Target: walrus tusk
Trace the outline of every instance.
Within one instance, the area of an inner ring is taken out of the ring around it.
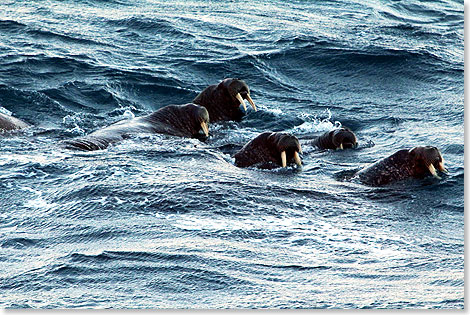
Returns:
[[[281,154],[282,167],[286,167],[287,166],[286,155],[286,151],[282,151]]]
[[[434,177],[438,179],[442,179],[437,175],[437,173],[435,168],[431,163],[428,167],[429,170]]]
[[[441,161],[438,165],[438,167],[440,171],[445,173],[448,174],[448,170],[445,168],[443,162],[445,161]]]
[[[341,150],[345,149],[343,148],[343,144],[341,143],[340,143],[339,148]]]
[[[295,163],[299,166],[303,165],[302,164],[301,160],[299,156],[298,152],[294,152],[294,157]]]
[[[257,111],[256,105],[255,104],[251,98],[249,94],[248,93],[246,98],[251,105],[254,110]]]
[[[208,124],[207,126],[206,122],[201,122],[201,127],[206,136],[210,136],[209,135]]]
[[[240,94],[239,92],[236,96],[237,100],[239,100],[239,101],[243,106],[245,111],[247,111],[247,108],[245,103],[241,95]]]

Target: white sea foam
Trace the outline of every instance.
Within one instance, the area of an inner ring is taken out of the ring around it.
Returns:
[[[302,124],[291,129],[291,132],[295,134],[304,134],[316,132],[322,132],[327,131],[338,128],[342,126],[340,122],[331,120],[332,116],[331,110],[327,109],[326,112],[327,116],[326,118],[322,118],[317,115],[304,114],[300,115],[306,121]]]
[[[26,191],[35,195],[37,197],[29,199],[24,202],[24,207],[28,208],[39,209],[49,210],[50,209],[57,206],[57,204],[48,202],[47,200],[43,198],[43,194],[42,192],[26,186],[22,187],[19,187],[20,190]]]
[[[12,112],[11,112],[3,107],[0,106],[0,113],[2,113],[8,115],[12,115]]]
[[[128,109],[126,109],[122,115],[122,118],[125,119],[131,119],[135,118],[135,114],[131,111]]]
[[[283,113],[281,109],[275,108],[268,108],[270,109],[266,109],[266,111],[270,112],[276,115],[282,115]],[[261,106],[262,105],[258,106],[261,107]]]
[[[48,165],[52,163],[55,163],[60,161],[66,157],[66,155],[58,153],[54,153],[54,155],[38,154],[28,154],[30,155],[23,154],[19,154],[7,152],[7,153],[0,155],[0,166],[10,163],[28,164],[35,163],[42,165]]]
[[[44,198],[40,197],[34,199],[28,200],[24,203],[24,206],[28,208],[40,209],[44,209],[47,210],[56,206],[58,205],[56,204],[47,202]]]
[[[79,124],[81,120],[82,119],[75,114],[73,115],[67,115],[62,118],[62,123],[68,127],[67,132],[69,132],[75,135],[80,136],[84,136],[85,132],[79,125]]]

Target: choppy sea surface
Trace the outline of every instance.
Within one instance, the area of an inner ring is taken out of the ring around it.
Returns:
[[[213,1],[113,0],[17,1],[5,0],[0,3],[0,109],[34,125],[22,133],[0,136],[0,308],[424,308],[463,309],[464,297],[464,1],[373,0],[305,1]],[[206,142],[161,135],[139,135],[101,151],[76,153],[58,145],[63,140],[81,136],[122,119],[147,114],[166,105],[189,103],[202,89],[229,76],[245,80],[260,111],[249,110],[242,121],[210,124],[211,137]],[[323,151],[303,146],[303,170],[291,168],[272,170],[234,167],[233,152],[265,130],[291,132],[301,139],[320,134],[340,125],[353,129],[360,143],[357,150]],[[432,145],[440,148],[450,174],[440,179],[411,180],[384,187],[371,187],[344,179],[354,171],[399,150],[419,145]]]

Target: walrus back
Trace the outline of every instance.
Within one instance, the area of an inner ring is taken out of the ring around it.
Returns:
[[[190,109],[190,105],[196,107],[196,105],[189,103],[190,104],[178,105],[168,105],[156,111],[149,115],[141,117],[142,121],[148,122],[149,126],[153,133],[159,133],[182,137],[192,137],[193,133],[197,133],[198,130],[193,129],[197,126],[199,128],[200,123],[197,117],[194,116]]]
[[[136,118],[128,120],[124,120],[98,130],[84,137],[62,141],[67,149],[87,151],[100,150],[106,149],[111,144],[120,141],[129,137],[129,134],[134,133],[142,129],[141,124],[137,123],[141,118]]]
[[[156,133],[184,137],[192,137],[192,132],[193,124],[192,120],[199,122],[196,118],[191,116],[191,112],[186,110],[190,104],[184,105],[168,105],[148,115],[138,117],[128,120],[123,120],[106,127],[98,130],[86,136],[71,140],[64,141],[66,148],[71,149],[89,151],[106,149],[111,144],[141,133]]]
[[[16,130],[25,128],[29,126],[30,125],[14,117],[1,113],[0,114],[0,131],[5,131]]]
[[[332,138],[331,133],[335,132],[333,131],[335,130],[328,132],[325,133],[313,140],[311,142],[312,145],[316,146],[321,149],[336,149],[336,147],[332,141]]]
[[[379,186],[384,185],[410,177],[412,173],[412,162],[409,156],[409,151],[405,149],[399,151],[388,157],[378,161],[358,172],[356,175],[362,183],[373,186]]]
[[[63,141],[64,147],[71,150],[92,151],[97,150],[101,150],[105,149],[109,146],[110,142],[107,140],[94,137],[83,137],[85,138],[80,138],[72,140],[67,140]]]
[[[246,144],[234,155],[235,161],[235,165],[238,167],[248,167],[255,164],[262,163],[270,161],[269,157],[272,155],[269,149],[266,145],[267,138],[271,135],[271,132],[266,132],[261,134]]]

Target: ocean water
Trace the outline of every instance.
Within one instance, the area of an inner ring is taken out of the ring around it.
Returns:
[[[445,0],[234,1],[92,0],[38,1],[3,0],[0,4],[0,109],[34,125],[24,132],[0,137],[0,308],[421,308],[464,309],[464,2]],[[78,137],[122,119],[147,114],[166,105],[188,103],[203,89],[228,77],[242,78],[250,87],[259,112],[249,110],[242,121],[210,124],[211,137],[206,142],[160,135],[140,135],[98,152],[73,152],[60,147],[60,141]],[[291,132],[302,140],[341,125],[351,128],[359,139],[357,150],[321,151],[304,145],[303,169],[260,170],[235,168],[232,153],[258,134],[267,130]],[[370,187],[345,179],[353,172],[400,149],[429,144],[440,148],[450,174],[440,179],[411,180],[384,187]]]

